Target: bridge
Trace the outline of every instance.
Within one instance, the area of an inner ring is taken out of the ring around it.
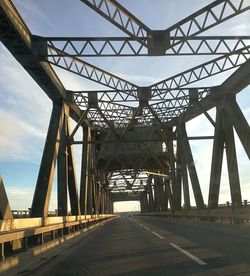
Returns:
[[[124,6],[115,0],[97,0],[61,1],[55,11],[69,23],[66,13],[78,10],[88,19],[88,25],[73,25],[75,36],[67,36],[68,24],[57,28],[62,36],[46,36],[34,29],[25,11],[29,4],[8,0],[0,0],[0,49],[8,52],[42,90],[51,101],[52,109],[32,203],[28,210],[14,210],[11,206],[4,174],[0,178],[0,274],[43,275],[250,275],[249,251],[249,234],[250,208],[248,191],[250,175],[237,164],[244,154],[249,167],[250,151],[249,101],[250,63],[249,0],[232,0],[200,1],[205,5],[164,29],[152,29],[135,15],[137,7],[141,14],[148,14],[152,24],[160,20],[153,8],[171,8],[169,3],[152,4],[146,1],[143,7],[124,1]],[[199,165],[195,157],[195,147],[201,140],[212,144],[211,159],[205,154],[201,157],[209,171],[208,185],[200,182]],[[140,203],[140,214],[114,214],[114,202],[136,201]],[[199,131],[199,135],[190,135],[190,124],[202,115],[213,132],[208,135],[204,128]],[[230,198],[227,202],[220,202],[219,198],[223,195],[222,182],[223,167],[227,168]],[[82,29],[91,33],[106,24],[116,30],[107,32],[102,36],[81,36]],[[153,73],[154,77],[145,79],[130,75],[138,69]],[[87,80],[86,85],[79,89],[72,85],[73,78]],[[56,187],[56,210],[50,210],[54,183]],[[183,7],[173,4],[176,16],[182,8],[193,8],[181,0]],[[175,67],[178,72],[162,77],[162,67],[167,67],[168,73]],[[77,169],[74,152],[81,156],[80,173]],[[115,73],[127,61],[128,73]],[[6,94],[1,96],[1,109],[6,110]],[[107,64],[111,71],[102,69],[100,64]],[[49,4],[44,1],[40,2],[40,8]],[[53,27],[57,22],[56,15],[53,19]],[[151,61],[152,67],[146,68]]]

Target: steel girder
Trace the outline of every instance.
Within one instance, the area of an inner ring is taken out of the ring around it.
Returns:
[[[108,38],[102,37],[90,37],[86,38],[68,37],[37,37],[36,39],[44,48],[43,52],[38,53],[39,58],[42,60],[46,58],[66,56],[75,57],[110,57],[133,56],[148,56],[147,48],[132,38],[128,37],[112,37]],[[232,54],[239,49],[246,48],[250,41],[250,36],[241,36],[237,37],[229,36],[220,37],[212,36],[200,36],[198,37],[192,37],[182,41],[183,37],[170,37],[170,41],[181,40],[182,42],[170,48],[161,55],[171,56],[186,55],[219,55]]]
[[[169,48],[179,44],[186,40],[207,30],[249,9],[249,4],[247,0],[235,1],[237,0],[218,0],[210,4],[170,27],[162,31],[156,31],[152,30],[143,23],[115,0],[98,0],[94,1],[88,0],[80,0],[127,34],[149,49],[149,53],[154,54],[164,53]],[[171,42],[167,41],[171,36],[174,37]],[[159,45],[160,43],[165,45],[163,47]]]

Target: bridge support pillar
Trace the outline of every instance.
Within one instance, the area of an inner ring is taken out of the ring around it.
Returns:
[[[228,168],[229,180],[231,195],[232,202],[232,206],[236,208],[242,206],[242,202],[239,176],[237,160],[232,122],[230,117],[227,112],[227,109],[222,105],[216,108],[216,121],[214,139],[212,161],[210,179],[210,183],[208,205],[209,208],[217,208],[218,206],[219,193],[221,177],[222,163],[223,160],[224,144],[226,149],[227,164]]]
[[[176,170],[177,178],[177,182],[179,186],[183,188],[184,206],[185,209],[189,209],[190,207],[190,200],[189,187],[187,171],[187,167],[182,153],[183,153],[181,136],[179,135],[177,135],[177,172]]]
[[[165,207],[164,206],[164,195],[163,184],[162,177],[158,176],[155,176],[154,179],[154,189],[155,201],[156,211],[163,211]]]
[[[154,202],[152,188],[152,176],[149,176],[148,179],[148,185],[149,201],[149,212],[151,212],[155,211],[155,207]]]
[[[60,138],[60,134],[63,126],[64,116],[64,106],[63,102],[53,102],[53,108],[51,117],[47,136],[44,149],[38,177],[32,205],[31,210],[31,217],[47,217],[50,198],[52,187],[54,175],[54,170],[56,162],[58,151]]]
[[[141,213],[144,213],[149,211],[148,201],[147,197],[147,193],[145,192],[144,192],[141,198],[140,203],[141,209]]]
[[[170,180],[166,178],[164,178],[165,189],[165,193],[170,206],[170,209],[173,213],[174,209],[173,198],[173,194],[170,184]]]
[[[176,172],[175,159],[174,149],[173,140],[173,130],[174,129],[170,128],[167,130],[168,138],[167,147],[170,163],[170,172],[172,188],[173,196],[173,206],[174,210],[178,210],[181,209],[181,184],[179,180],[178,175]]]
[[[80,206],[78,196],[78,192],[76,176],[74,160],[73,149],[71,145],[69,146],[68,147],[68,184],[69,194],[71,209],[71,214],[74,215],[80,215]]]
[[[181,143],[182,161],[183,159],[188,168],[191,182],[195,199],[197,208],[201,209],[204,208],[204,202],[199,182],[197,173],[194,162],[190,145],[188,139],[185,127],[185,125],[180,125],[177,131],[178,131],[177,135],[179,135],[179,143]]]
[[[66,144],[67,129],[67,125],[66,116],[65,116],[62,127],[60,140],[61,142],[59,148],[58,156],[57,175],[57,198],[58,212],[58,216],[66,216],[68,212],[68,202],[67,198],[68,190],[68,154]]]
[[[90,141],[91,137],[90,131],[88,127],[83,127],[83,135],[82,156],[81,174],[80,195],[80,205],[81,213],[86,215],[87,214],[91,214],[92,212],[92,198],[91,187],[90,164],[91,166],[90,161],[91,156],[90,145],[87,143]]]

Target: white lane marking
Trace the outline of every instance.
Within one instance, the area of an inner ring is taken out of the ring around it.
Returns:
[[[153,231],[150,232],[152,233],[161,239],[166,239],[164,237]]]
[[[201,265],[207,265],[207,263],[206,263],[197,257],[193,255],[187,251],[183,249],[177,245],[173,243],[170,243],[170,245],[178,250],[188,257],[195,261],[197,263]]]
[[[135,220],[133,220],[133,221],[142,227],[146,230],[157,236],[157,237],[161,239],[166,239],[164,237],[155,232],[150,230],[149,228],[144,225],[140,223]]]

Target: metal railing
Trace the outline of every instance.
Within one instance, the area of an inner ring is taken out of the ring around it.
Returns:
[[[0,261],[4,261],[6,257],[10,256],[19,252],[26,251],[31,247],[42,245],[47,242],[72,234],[74,235],[78,232],[85,231],[91,227],[98,224],[103,221],[113,218],[114,214],[102,214],[98,215],[74,216],[38,218],[21,218],[9,220],[0,220]],[[20,211],[14,210],[14,213],[25,215],[28,215],[28,211]],[[0,271],[1,273],[1,266]]]

